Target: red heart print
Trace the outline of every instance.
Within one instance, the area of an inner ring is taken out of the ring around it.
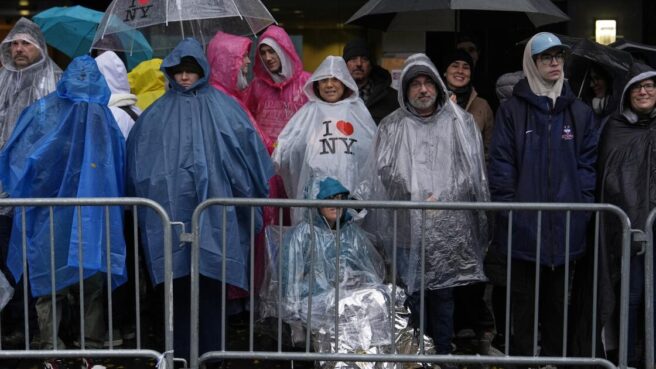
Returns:
[[[138,0],[138,3],[142,6],[144,6],[148,4],[150,0]]]
[[[341,120],[336,123],[336,125],[337,129],[342,133],[347,136],[349,136],[353,134],[354,130],[353,126],[351,123],[346,121]]]

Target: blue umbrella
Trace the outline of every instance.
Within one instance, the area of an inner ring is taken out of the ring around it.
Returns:
[[[47,43],[71,58],[86,54],[90,51],[96,31],[104,14],[98,11],[79,6],[71,7],[53,7],[37,14],[33,17],[33,21],[38,24],[44,34]],[[134,31],[127,33],[122,33],[120,38],[110,41],[121,43],[139,45],[138,51],[131,53],[126,52],[127,66],[129,71],[141,62],[152,58],[152,51],[148,43],[141,33]]]

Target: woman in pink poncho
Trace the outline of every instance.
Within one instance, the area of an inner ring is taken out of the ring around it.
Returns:
[[[268,136],[261,130],[256,122],[254,117],[250,112],[245,103],[247,95],[248,83],[246,76],[247,71],[250,64],[249,53],[252,42],[249,38],[230,34],[218,31],[209,44],[207,50],[207,56],[211,69],[210,84],[214,87],[236,100],[244,110],[269,151],[271,154],[273,145]]]
[[[260,37],[257,45],[253,71],[254,77],[249,87],[246,102],[247,107],[255,118],[256,124],[271,142],[270,152],[275,146],[278,136],[289,120],[308,100],[303,90],[305,84],[311,74],[303,70],[303,65],[288,34],[280,27],[273,25],[267,28]],[[282,181],[279,176],[274,176],[270,181],[270,198],[287,198]],[[265,222],[267,217],[273,222],[268,224],[279,224],[278,211],[272,208],[265,208]],[[289,224],[289,210],[285,209],[285,224]],[[267,211],[274,213],[267,215]]]

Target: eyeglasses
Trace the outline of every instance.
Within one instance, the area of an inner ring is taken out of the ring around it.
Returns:
[[[329,197],[326,199],[335,200],[344,200],[348,199],[348,195],[343,193],[341,194],[337,194]]]
[[[409,88],[413,90],[420,90],[423,85],[426,89],[433,89],[437,88],[435,82],[431,79],[427,79],[423,82],[416,80],[412,81],[409,85]]]
[[[644,87],[645,92],[649,93],[653,93],[656,89],[656,87],[655,83],[651,82],[635,85],[630,89],[632,93],[639,93]]]
[[[542,54],[538,55],[538,59],[542,65],[549,65],[555,60],[558,64],[562,64],[563,63],[565,58],[565,54],[561,52],[554,54]]]

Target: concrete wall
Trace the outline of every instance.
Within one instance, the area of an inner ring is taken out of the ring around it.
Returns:
[[[655,1],[653,0],[607,0],[603,1],[597,0],[569,0],[567,3],[567,13],[572,20],[568,24],[568,33],[572,36],[594,38],[594,21],[597,19],[615,19],[617,22],[617,35],[633,41],[642,42],[643,28],[643,1]]]

